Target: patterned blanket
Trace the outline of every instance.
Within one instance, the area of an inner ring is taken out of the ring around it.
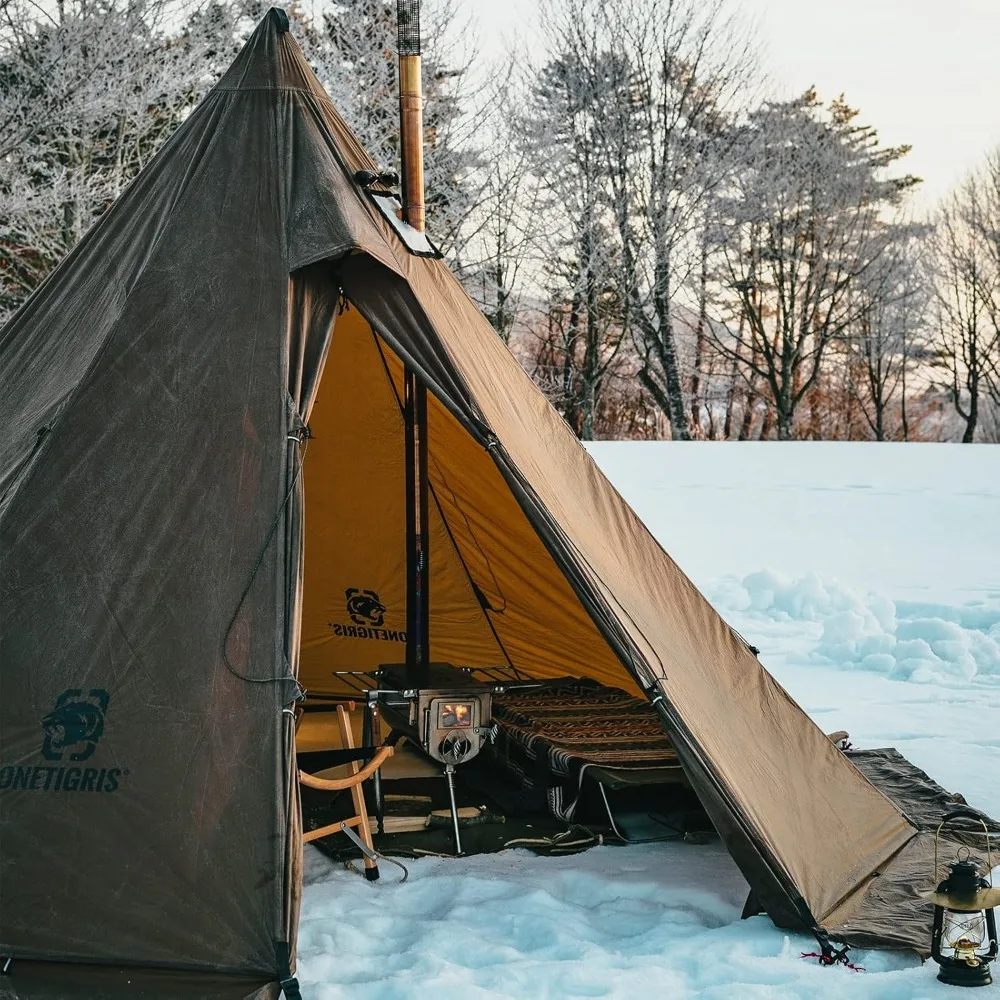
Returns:
[[[586,771],[594,767],[635,771],[679,766],[678,758],[655,710],[645,701],[587,679],[567,678],[548,682],[539,687],[493,696],[493,720],[499,729],[492,753],[525,789],[545,790],[549,810],[561,820],[572,821]]]

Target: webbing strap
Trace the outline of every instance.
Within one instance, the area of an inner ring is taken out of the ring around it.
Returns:
[[[286,1000],[302,1000],[302,996],[297,979],[292,975],[290,967],[290,948],[287,942],[280,941],[275,943],[275,949],[278,968],[278,977],[280,988]]]

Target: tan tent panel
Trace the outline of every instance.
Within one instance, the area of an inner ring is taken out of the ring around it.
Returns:
[[[304,461],[305,546],[300,681],[310,694],[329,694],[346,689],[335,677],[336,671],[371,671],[383,664],[404,662],[406,639],[406,549],[404,467],[404,427],[399,384],[394,384],[390,371],[402,372],[402,365],[355,309],[345,308],[336,318],[325,371],[310,418],[311,433]],[[432,660],[488,666],[507,662],[473,589],[470,579],[436,505],[430,507],[430,627]]]
[[[465,431],[442,406],[429,406],[431,486],[470,573],[488,604],[488,615],[509,660],[519,671],[531,677],[587,676],[606,684],[637,691],[631,677],[622,671],[621,665],[513,497],[487,451],[474,443]]]

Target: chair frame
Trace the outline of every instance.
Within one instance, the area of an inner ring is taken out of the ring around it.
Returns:
[[[348,764],[351,773],[343,778],[324,778],[299,770],[299,782],[304,786],[322,791],[339,791],[350,788],[355,815],[347,819],[312,830],[304,831],[302,836],[303,844],[341,831],[341,825],[356,828],[363,843],[374,853],[371,826],[365,801],[362,783],[376,773],[394,752],[394,746],[382,746],[363,768],[357,760]],[[349,713],[355,710],[355,703],[337,704],[337,713],[342,745],[344,749],[355,749]],[[365,854],[364,858],[365,876],[370,882],[378,878],[377,861]]]

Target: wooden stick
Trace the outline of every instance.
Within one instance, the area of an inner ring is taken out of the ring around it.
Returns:
[[[337,822],[323,827],[308,831],[303,832],[303,842],[306,843],[332,834],[341,832],[341,826],[358,827],[361,823],[361,816],[356,816],[346,820]]]
[[[358,831],[360,838],[370,851],[374,851],[373,841],[361,779],[350,787],[356,816],[359,820]],[[353,734],[348,713],[343,706],[338,706],[338,719],[344,748],[354,748]],[[364,855],[364,868],[376,870],[372,877],[377,878],[377,861]],[[379,758],[381,751],[366,767],[373,772],[378,769],[374,765],[382,766]],[[356,778],[363,770],[355,760],[348,765]],[[386,747],[382,749],[392,751],[393,747]],[[391,755],[386,753],[386,758]]]

